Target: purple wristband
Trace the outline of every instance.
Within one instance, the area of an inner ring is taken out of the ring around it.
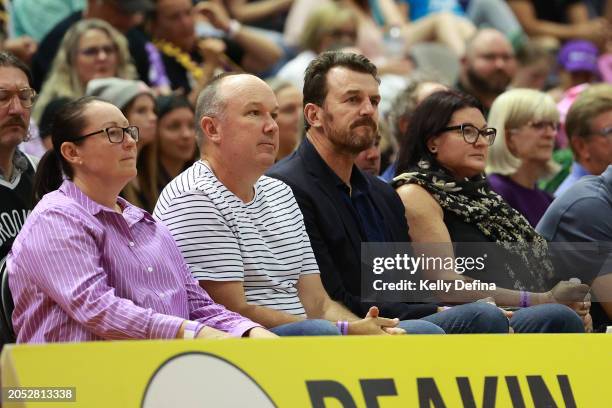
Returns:
[[[530,305],[529,292],[525,291],[520,291],[520,307],[529,307]]]
[[[348,325],[349,325],[348,321],[338,321],[337,320],[336,325],[342,335],[348,335]]]

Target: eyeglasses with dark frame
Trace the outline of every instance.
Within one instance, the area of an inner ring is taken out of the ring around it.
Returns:
[[[479,129],[473,125],[466,123],[460,125],[452,126],[442,129],[442,131],[447,131],[460,130],[463,138],[466,143],[474,145],[477,143],[479,136],[481,136],[487,141],[489,146],[491,146],[495,139],[497,130],[494,128],[489,128]]]
[[[121,127],[117,126],[112,126],[114,127],[109,127],[74,138],[72,141],[79,141],[91,136],[102,133],[106,133],[110,143],[118,144],[124,142],[124,137],[126,133],[137,143],[139,139],[139,128],[136,126]]]
[[[25,87],[20,89],[14,90],[0,88],[0,106],[4,107],[8,105],[16,94],[23,108],[29,108],[33,106],[35,100],[37,95],[35,90],[29,87]]]

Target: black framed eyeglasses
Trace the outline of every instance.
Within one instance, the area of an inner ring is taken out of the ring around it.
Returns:
[[[493,144],[495,139],[497,130],[494,128],[487,128],[479,129],[473,125],[464,123],[460,125],[452,126],[442,129],[442,131],[447,131],[460,130],[463,138],[466,143],[475,145],[477,143],[479,136],[484,138],[487,142],[490,147]]]
[[[114,126],[103,129],[84,135],[75,138],[71,141],[79,141],[91,136],[102,133],[106,134],[110,142],[118,144],[123,142],[125,134],[128,134],[136,143],[139,139],[139,131],[138,127],[134,126],[122,127]]]
[[[32,107],[37,95],[35,90],[29,87],[25,87],[17,90],[12,90],[0,88],[0,106],[4,107],[8,105],[16,94],[23,108],[28,108]]]

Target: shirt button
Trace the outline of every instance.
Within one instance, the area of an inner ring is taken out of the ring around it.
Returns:
[[[132,241],[130,241],[129,244],[130,247],[134,247],[135,245],[136,244]]]
[[[148,273],[149,272],[153,272],[153,268],[150,266],[148,267],[147,268]]]

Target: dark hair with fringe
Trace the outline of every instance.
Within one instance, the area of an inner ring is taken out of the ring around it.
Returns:
[[[417,107],[410,121],[408,129],[400,147],[396,176],[415,167],[420,160],[427,160],[438,165],[436,158],[431,153],[427,147],[427,142],[442,133],[443,129],[447,127],[454,113],[465,108],[475,108],[483,113],[483,108],[480,102],[473,97],[454,90],[446,90],[433,93],[422,101]]]

